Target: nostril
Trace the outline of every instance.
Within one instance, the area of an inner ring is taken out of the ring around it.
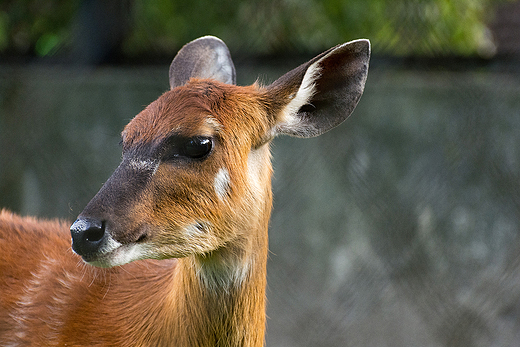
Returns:
[[[89,242],[96,242],[100,241],[103,237],[105,232],[105,222],[103,222],[99,223],[91,224],[87,230],[85,232],[85,240]]]
[[[105,222],[96,219],[86,218],[78,218],[72,225],[70,229],[71,233],[73,250],[79,255],[86,256],[97,251],[103,242],[105,233]]]

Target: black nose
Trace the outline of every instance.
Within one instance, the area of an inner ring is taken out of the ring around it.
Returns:
[[[96,252],[103,243],[105,238],[105,223],[102,221],[90,218],[78,218],[72,225],[70,229],[72,238],[72,247],[75,253],[84,257],[88,256]]]

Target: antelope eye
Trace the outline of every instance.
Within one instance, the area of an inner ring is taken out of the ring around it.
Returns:
[[[199,159],[203,158],[208,155],[211,151],[213,144],[212,139],[207,137],[195,137],[187,139],[183,146],[183,155],[187,157],[195,159]]]

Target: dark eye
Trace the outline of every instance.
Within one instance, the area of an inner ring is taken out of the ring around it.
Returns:
[[[190,158],[197,159],[201,159],[209,154],[213,146],[212,139],[207,137],[195,137],[187,139],[183,146],[183,155]]]

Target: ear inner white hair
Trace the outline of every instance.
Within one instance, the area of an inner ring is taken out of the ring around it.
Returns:
[[[309,103],[312,98],[316,93],[316,81],[320,75],[321,69],[318,61],[313,64],[307,69],[300,86],[296,94],[292,96],[292,100],[286,105],[281,113],[280,124],[279,122],[278,129],[282,131],[285,127],[292,129],[299,128],[306,129],[301,123],[301,120],[296,116],[301,107]]]

